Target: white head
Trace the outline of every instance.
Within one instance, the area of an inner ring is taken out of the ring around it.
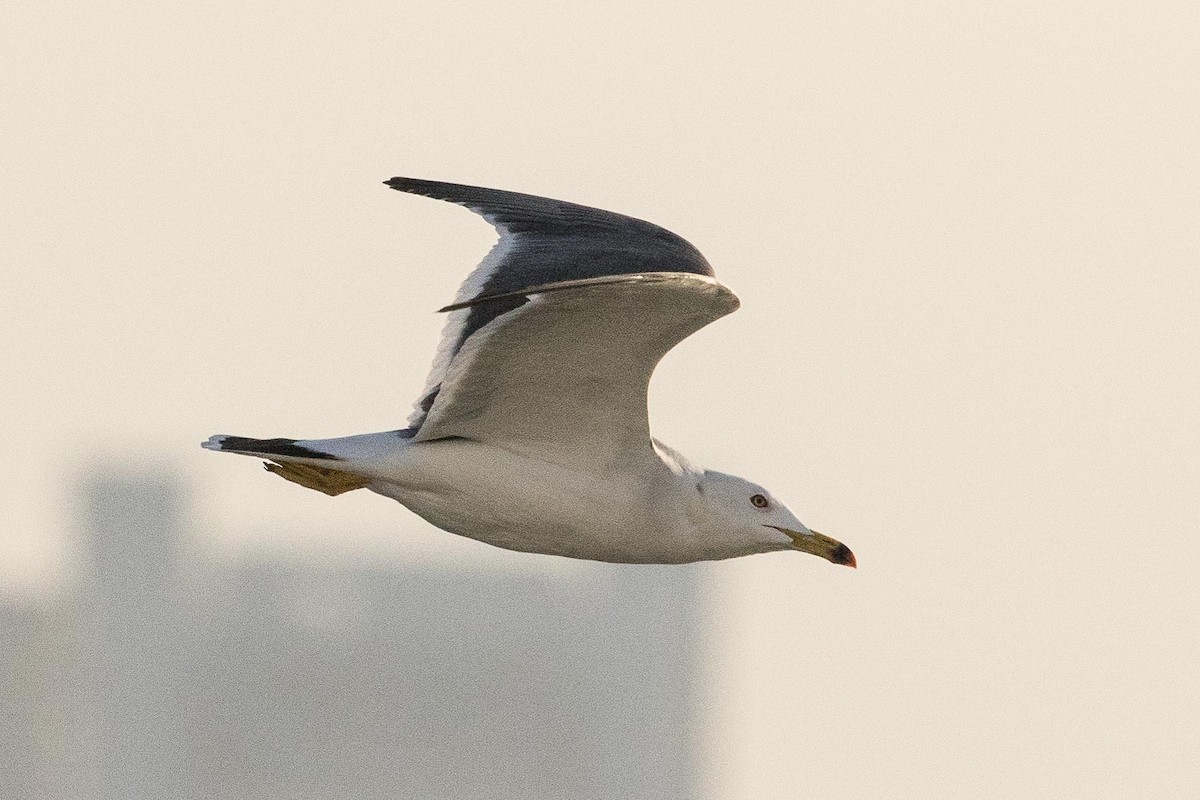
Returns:
[[[781,502],[777,500],[764,488],[736,476],[705,469],[697,476],[696,489],[701,501],[696,505],[700,512],[697,522],[704,533],[715,541],[736,541],[735,546],[743,549],[744,554],[782,550],[796,550],[820,556],[834,563],[856,567],[855,555],[843,544],[808,528]]]

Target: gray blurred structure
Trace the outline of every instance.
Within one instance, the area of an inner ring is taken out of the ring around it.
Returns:
[[[6,689],[0,733],[0,797],[147,800],[183,798],[322,800],[336,798],[613,798],[687,798],[693,795],[692,695],[697,663],[697,573],[693,568],[589,565],[571,574],[428,568],[374,562],[323,564],[255,559],[227,564],[186,553],[189,531],[178,485],[148,476],[100,476],[89,488],[79,585],[65,608],[27,603],[0,607],[0,666]]]

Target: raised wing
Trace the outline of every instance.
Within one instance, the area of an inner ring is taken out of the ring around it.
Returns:
[[[685,240],[660,227],[644,221],[598,209],[526,194],[456,184],[397,177],[385,182],[394,189],[456,203],[475,211],[496,227],[501,239],[462,285],[450,312],[427,383],[409,420],[410,429],[423,431],[426,420],[438,403],[448,369],[471,338],[494,320],[528,304],[527,294],[536,287],[613,276],[663,272],[713,276],[713,270],[699,252]],[[498,297],[489,303],[473,302],[484,297]]]
[[[686,273],[655,272],[558,282],[539,292],[530,292],[525,303],[498,316],[468,337],[452,358],[436,398],[414,439],[421,441],[457,436],[491,443],[519,453],[583,471],[601,473],[628,466],[630,460],[650,456],[651,446],[646,402],[648,382],[657,363],[676,343],[710,322],[736,309],[739,303],[731,291],[712,278]]]

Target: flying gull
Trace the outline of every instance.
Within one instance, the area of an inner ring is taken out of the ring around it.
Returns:
[[[394,499],[440,529],[512,550],[621,563],[679,563],[727,558],[772,551],[797,550],[853,567],[856,558],[844,544],[808,528],[765,488],[739,477],[699,467],[649,434],[646,391],[654,366],[678,341],[739,307],[734,293],[714,279],[712,267],[690,243],[659,226],[619,214],[537,196],[457,184],[398,177],[385,182],[393,189],[455,203],[479,214],[497,229],[500,239],[443,310],[449,315],[428,381],[404,429],[329,439],[260,439],[218,434],[202,444],[204,448],[266,459],[265,469],[299,485],[333,495],[363,488]]]

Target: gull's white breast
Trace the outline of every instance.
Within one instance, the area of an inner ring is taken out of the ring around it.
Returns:
[[[394,499],[439,528],[503,548],[604,561],[638,562],[655,560],[668,545],[679,538],[687,522],[674,503],[661,503],[664,488],[675,489],[673,476],[653,455],[644,470],[603,476],[581,472],[486,444],[460,438],[415,444],[396,451],[386,468],[377,470],[371,490]]]

